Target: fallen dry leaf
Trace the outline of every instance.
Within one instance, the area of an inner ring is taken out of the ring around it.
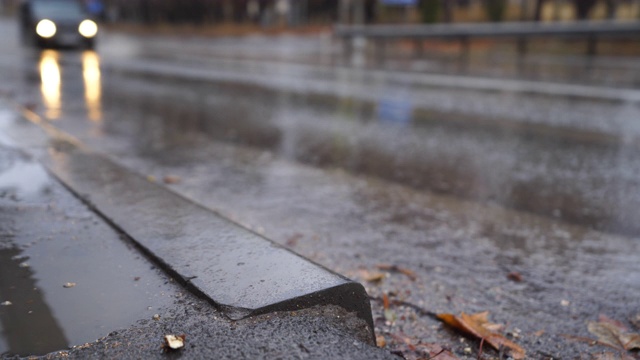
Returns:
[[[363,279],[368,282],[378,282],[382,281],[385,277],[385,275],[384,273],[374,272],[364,272],[364,276]]]
[[[599,343],[610,346],[617,349],[626,351],[640,349],[640,334],[634,333],[630,333],[624,324],[601,315],[598,322],[589,322],[587,326],[589,332],[597,337]]]
[[[303,238],[303,234],[297,233],[293,235],[286,240],[286,245],[290,247],[295,247],[297,244],[299,240]]]
[[[63,285],[64,288],[72,288],[76,286],[76,283],[72,282],[68,282]]]
[[[390,303],[388,295],[385,293],[383,293],[383,299],[382,297],[383,302],[384,316],[386,320],[392,323],[397,319],[397,316],[395,312],[391,309],[390,308]]]
[[[635,328],[640,330],[640,313],[638,314],[637,314],[630,319],[630,321],[634,326]]]
[[[635,360],[635,358],[625,354],[616,353],[612,352],[603,352],[605,353],[593,354],[591,359],[594,360]]]
[[[507,273],[507,278],[512,281],[517,282],[522,282],[523,280],[523,279],[522,275],[518,272],[512,272],[508,274]]]
[[[598,320],[603,323],[608,323],[614,326],[619,328],[622,331],[628,331],[628,328],[621,322],[610,318],[603,314],[600,314]]]
[[[436,344],[421,343],[416,346],[421,348],[425,348],[429,355],[428,359],[439,360],[459,360],[459,358],[452,353],[447,349],[446,349],[441,346]]]
[[[385,337],[381,335],[377,335],[376,338],[376,343],[377,347],[384,348],[386,345],[386,341]]]
[[[179,177],[170,175],[168,175],[163,177],[163,182],[166,184],[176,184],[180,182],[181,180]]]
[[[483,340],[495,349],[498,350],[502,347],[509,349],[513,358],[519,360],[525,358],[525,350],[513,342],[502,335],[494,332],[489,329],[496,328],[496,324],[492,324],[488,320],[489,311],[473,314],[460,313],[460,316],[446,313],[442,314],[437,314],[437,317],[446,324],[454,328]]]
[[[184,335],[165,335],[164,339],[165,341],[165,349],[168,350],[176,350],[180,349],[184,347],[186,335],[182,334]]]
[[[400,267],[396,265],[386,264],[380,264],[376,266],[376,267],[381,270],[393,272],[398,272],[403,274],[413,281],[417,279],[416,273],[408,269]]]

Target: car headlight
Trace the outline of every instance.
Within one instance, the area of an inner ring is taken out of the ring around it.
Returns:
[[[87,19],[81,22],[78,28],[79,33],[84,37],[86,38],[90,38],[94,37],[97,33],[98,31],[98,27],[97,25],[94,21]]]
[[[39,22],[38,23],[36,27],[36,32],[40,37],[45,38],[49,38],[53,37],[56,33],[57,29],[55,24],[52,20],[44,19]]]

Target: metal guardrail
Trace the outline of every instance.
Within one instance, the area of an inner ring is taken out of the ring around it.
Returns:
[[[528,22],[490,23],[467,23],[424,25],[335,25],[334,30],[334,35],[347,41],[356,37],[361,37],[381,42],[393,40],[408,39],[419,41],[429,39],[459,39],[464,45],[470,38],[515,38],[519,40],[519,51],[526,51],[526,39],[535,37],[586,38],[588,42],[587,53],[592,55],[596,53],[596,42],[599,37],[634,36],[640,37],[640,21],[621,22],[617,21],[579,21],[577,22],[560,22],[550,23]]]

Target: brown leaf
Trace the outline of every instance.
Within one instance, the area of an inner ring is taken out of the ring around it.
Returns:
[[[365,272],[364,279],[365,281],[370,282],[379,282],[383,280],[385,276],[385,274],[383,273],[375,272],[371,273],[369,272]]]
[[[452,314],[437,314],[438,318],[446,324],[479,339],[483,339],[487,343],[495,349],[498,350],[502,347],[508,348],[511,352],[511,356],[517,360],[525,358],[525,350],[518,345],[501,335],[488,329],[495,327],[495,324],[489,323],[488,318],[489,311],[472,314],[461,313],[459,317]]]
[[[295,234],[288,238],[285,243],[286,243],[287,246],[291,247],[295,247],[297,244],[299,240],[303,238],[303,234],[297,233],[295,233]]]
[[[517,282],[522,282],[523,280],[523,279],[522,275],[518,272],[512,272],[508,274],[507,273],[507,278],[512,281]]]
[[[599,314],[598,321],[602,323],[608,323],[616,327],[621,331],[625,332],[629,329],[621,322],[610,318],[603,314]]]
[[[393,272],[398,272],[403,274],[413,281],[417,279],[416,273],[411,270],[397,266],[398,265],[384,264],[380,264],[376,266],[376,267],[381,270]]]
[[[386,345],[386,341],[385,337],[381,335],[377,335],[376,338],[376,343],[377,347],[384,348]]]
[[[598,322],[589,322],[587,326],[589,332],[597,337],[599,343],[621,350],[631,350],[640,349],[640,334],[627,332],[627,328],[621,323],[603,316],[601,316]]]
[[[169,175],[163,177],[163,180],[165,184],[176,184],[180,182],[182,180],[179,178],[180,177]]]
[[[626,350],[640,350],[640,334],[624,334],[620,337],[623,343]]]
[[[635,328],[640,330],[640,313],[638,313],[630,319],[630,321],[633,325]]]
[[[421,344],[417,344],[417,347],[425,348],[429,355],[428,359],[439,360],[459,360],[459,358],[457,357],[448,350],[439,345],[435,344],[423,343],[419,343]]]
[[[635,358],[631,356],[625,354],[610,352],[603,352],[605,353],[594,354],[591,359],[594,360],[635,360]]]
[[[389,309],[389,304],[390,306],[388,295],[385,293],[383,293],[383,307],[385,310]]]

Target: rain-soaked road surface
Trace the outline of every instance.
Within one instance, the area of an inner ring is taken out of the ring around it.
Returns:
[[[571,358],[603,351],[575,338],[589,336],[585,324],[602,314],[630,325],[640,311],[639,211],[640,207],[640,141],[639,62],[623,58],[599,58],[590,62],[577,56],[528,58],[537,73],[523,73],[524,82],[506,65],[466,69],[475,77],[436,78],[444,73],[455,74],[447,62],[436,59],[390,64],[394,71],[370,71],[345,65],[332,54],[338,48],[327,35],[308,39],[294,37],[226,39],[211,41],[105,35],[97,52],[36,51],[18,47],[10,37],[5,38],[0,63],[2,95],[33,109],[53,124],[134,171],[161,181],[166,175],[175,180],[166,186],[344,275],[363,281],[378,271],[377,264],[393,264],[415,272],[416,278],[389,271],[381,282],[365,284],[371,297],[380,298],[383,294],[434,312],[491,312],[491,317],[528,350],[530,358]],[[404,341],[443,344],[462,357],[469,346],[474,359],[478,344],[464,339],[407,306],[392,306],[397,320],[384,319],[382,302],[372,301],[378,334],[385,336],[389,347],[408,351]],[[509,281],[508,273],[521,273],[522,282]],[[529,80],[551,80],[563,83],[540,85]],[[509,81],[492,81],[501,75]]]

